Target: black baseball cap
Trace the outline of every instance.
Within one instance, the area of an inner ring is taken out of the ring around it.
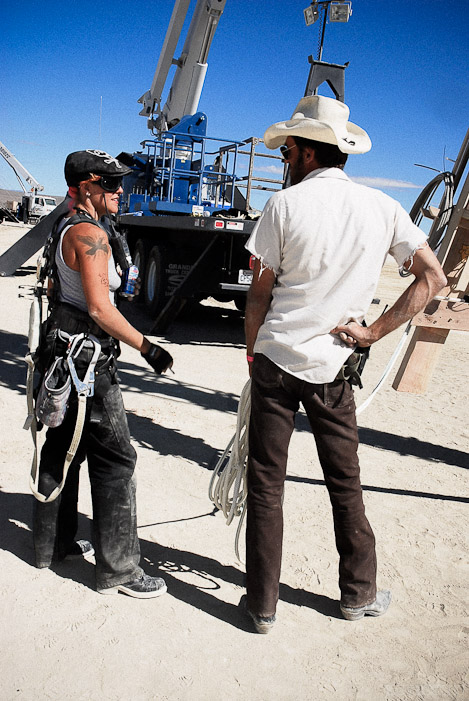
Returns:
[[[112,156],[105,152],[100,150],[88,149],[89,150],[77,151],[69,154],[66,159],[64,171],[66,181],[68,186],[76,186],[83,181],[89,179],[91,173],[98,175],[119,176],[121,177],[131,172],[131,169]]]

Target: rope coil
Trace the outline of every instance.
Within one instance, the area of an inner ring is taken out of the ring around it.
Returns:
[[[234,517],[240,516],[235,539],[235,552],[238,559],[242,563],[239,553],[239,538],[246,510],[247,490],[247,470],[249,427],[251,404],[251,378],[246,383],[241,393],[238,409],[236,430],[234,435],[219,459],[214,469],[209,486],[209,498],[218,509],[223,512],[226,519],[226,524],[230,525]]]

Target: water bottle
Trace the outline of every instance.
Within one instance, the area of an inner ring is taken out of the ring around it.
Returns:
[[[135,289],[135,284],[139,274],[139,271],[136,265],[132,265],[125,270],[123,277],[121,295],[124,297],[130,297],[134,295]]]

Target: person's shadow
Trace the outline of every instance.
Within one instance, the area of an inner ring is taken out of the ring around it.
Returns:
[[[232,565],[225,565],[210,557],[189,551],[162,546],[154,542],[140,538],[142,560],[141,565],[150,576],[163,576],[167,584],[169,594],[202,611],[242,630],[251,631],[250,621],[240,613],[238,606],[219,599],[211,593],[220,589],[222,582],[228,582],[242,590],[244,586],[244,572]],[[31,530],[34,496],[0,490],[0,547],[34,567],[34,555]],[[340,618],[338,602],[326,596],[280,584],[280,600],[294,605],[308,607],[328,617]],[[83,559],[52,564],[51,568],[58,576],[78,582],[91,589],[95,589],[94,564]],[[85,516],[79,513],[79,537],[90,537],[91,521]],[[186,573],[190,582],[183,581]],[[209,518],[214,512],[202,515]]]

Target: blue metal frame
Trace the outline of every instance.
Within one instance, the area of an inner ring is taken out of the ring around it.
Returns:
[[[164,213],[203,214],[210,214],[220,209],[226,209],[233,206],[236,182],[238,178],[236,174],[239,148],[243,142],[205,136],[206,118],[202,112],[194,115],[185,117],[172,129],[161,132],[158,138],[145,140],[141,144],[146,150],[145,154],[140,153],[134,154],[134,169],[129,178],[130,188],[135,184],[139,171],[145,173],[145,181],[144,192],[136,192],[126,193],[128,198],[128,212],[151,213],[158,212]],[[207,164],[210,157],[214,162]],[[152,202],[152,211],[148,208]],[[213,145],[215,150],[208,150]]]

